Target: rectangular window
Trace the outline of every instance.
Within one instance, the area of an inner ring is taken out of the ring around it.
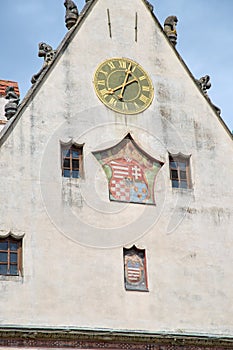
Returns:
[[[17,240],[11,237],[7,237],[9,238],[0,239],[0,275],[10,275],[17,276],[21,274],[22,276],[22,239]]]
[[[171,155],[169,156],[170,174],[170,178],[172,182],[172,187],[175,188],[189,189],[193,186],[191,185],[190,166],[190,157],[188,156],[181,156],[180,154],[177,156]]]
[[[62,175],[63,177],[74,178],[78,178],[82,177],[83,171],[82,162],[83,164],[83,146],[80,146],[72,145],[68,147],[63,146],[62,149]]]

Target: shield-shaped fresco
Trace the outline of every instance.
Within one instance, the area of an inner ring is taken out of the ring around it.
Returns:
[[[154,192],[155,178],[163,163],[153,158],[143,151],[135,142],[130,135],[127,135],[121,142],[111,148],[99,151],[93,153],[102,166],[108,179],[109,189],[109,196],[110,200],[115,201],[127,202],[145,204],[155,204]]]
[[[132,284],[137,284],[141,282],[142,281],[143,273],[143,264],[142,260],[138,255],[134,254],[133,255],[129,255],[125,257],[125,274],[127,283]]]
[[[106,164],[111,168],[112,175],[109,184],[109,191],[111,200],[116,200],[128,202],[142,203],[146,201],[149,196],[149,191],[147,181],[144,175],[144,170],[140,166],[135,160],[127,160],[123,158],[113,160]]]
[[[132,247],[128,249],[126,248],[123,249],[124,259],[124,282],[126,290],[148,291],[147,279],[146,262],[145,250],[143,249],[139,249],[135,246]]]

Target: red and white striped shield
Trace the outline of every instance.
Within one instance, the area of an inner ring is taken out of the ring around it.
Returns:
[[[125,274],[127,283],[132,284],[137,284],[141,282],[143,277],[143,270],[144,268],[142,259],[136,254],[132,254],[134,255],[126,255],[125,258]]]
[[[143,202],[147,199],[149,192],[145,177],[143,168],[133,159],[127,160],[123,158],[112,160],[108,164],[111,168],[112,172],[112,176],[110,182],[110,195],[115,199],[121,201]]]

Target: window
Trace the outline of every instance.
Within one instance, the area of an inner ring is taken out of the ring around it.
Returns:
[[[67,147],[63,145],[62,148],[62,175],[63,177],[74,178],[78,178],[82,177],[83,170],[82,167],[82,154],[83,146],[79,146],[73,145]]]
[[[193,186],[191,186],[190,165],[190,157],[179,154],[177,155],[169,155],[170,172],[170,176],[172,183],[172,187],[174,188],[178,188],[189,189]]]
[[[9,236],[9,237],[0,239],[0,275],[11,275],[15,276],[22,275],[22,239],[14,239],[14,238]]]
[[[146,261],[145,250],[141,249],[139,249],[135,246],[131,247],[133,248],[128,249],[124,248],[123,250],[124,262],[124,279],[125,289],[127,290],[147,292],[148,290],[147,280]]]

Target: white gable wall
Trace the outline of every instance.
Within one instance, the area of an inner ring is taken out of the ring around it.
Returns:
[[[0,323],[4,325],[59,326],[183,332],[219,333],[231,334],[233,330],[231,306],[232,302],[232,262],[230,249],[232,242],[231,228],[233,223],[232,206],[233,171],[232,164],[232,140],[161,32],[143,2],[99,0],[71,42],[52,68],[0,150],[0,191],[1,205],[0,229],[25,231],[24,246],[24,277],[0,281]],[[119,142],[129,131],[140,147],[152,156],[165,163],[158,175],[155,190],[157,206],[149,206],[109,202],[107,182],[104,173],[91,152],[111,146]],[[137,62],[146,70],[153,82],[155,94],[152,104],[146,111],[138,115],[126,116],[111,111],[101,103],[95,94],[93,80],[94,71],[102,61],[112,57],[127,57]],[[130,247],[133,243],[147,252],[149,292],[145,293],[124,291],[122,246]],[[80,144],[84,143],[84,163],[85,179],[69,181],[61,178],[60,141],[66,142],[71,139]],[[172,190],[169,175],[168,152],[191,154],[191,170],[194,189],[189,191]],[[107,8],[110,10],[112,38],[108,37]],[[134,41],[135,12],[138,16],[138,42]]]

